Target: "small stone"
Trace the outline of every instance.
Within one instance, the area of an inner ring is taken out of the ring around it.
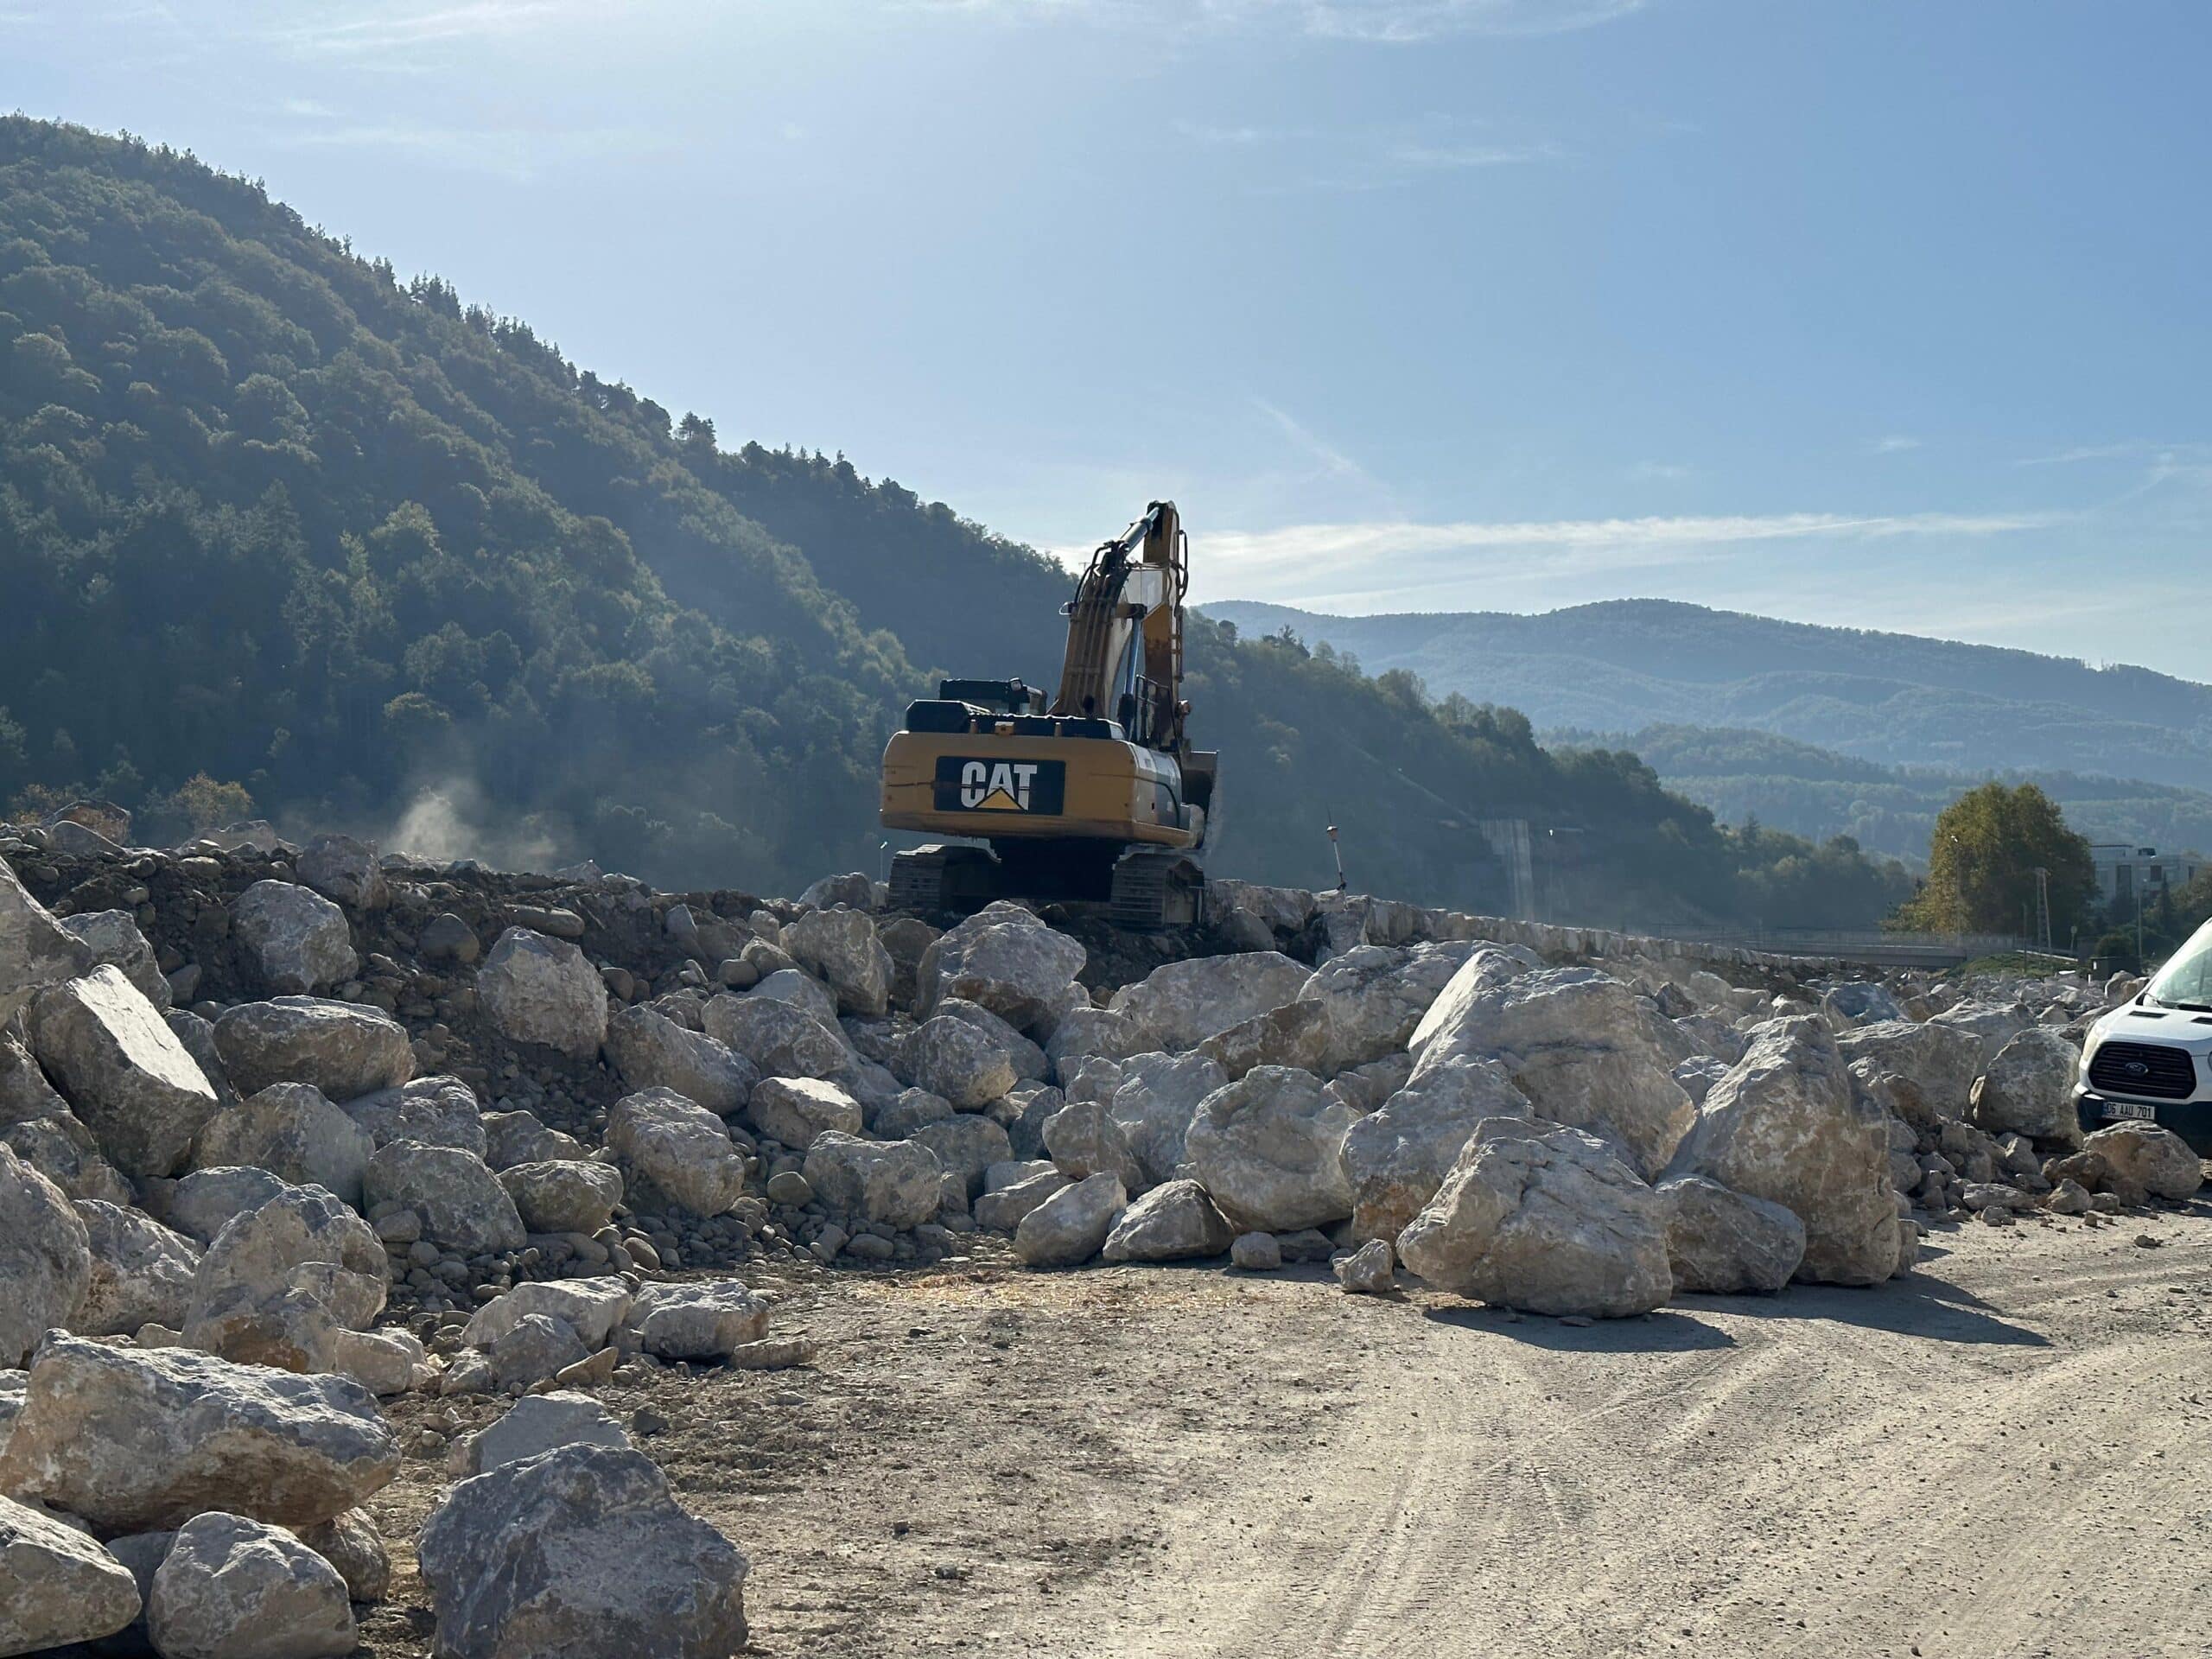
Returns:
[[[1280,1244],[1273,1234],[1263,1231],[1252,1231],[1239,1235],[1231,1242],[1230,1255],[1232,1266],[1247,1272],[1262,1273],[1278,1271],[1282,1265],[1282,1255]]]

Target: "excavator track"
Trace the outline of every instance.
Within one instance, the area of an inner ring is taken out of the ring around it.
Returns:
[[[1204,920],[1205,896],[1203,871],[1194,860],[1181,853],[1143,851],[1127,855],[1114,868],[1109,916],[1115,925],[1135,931],[1157,931],[1170,927],[1195,926]]]
[[[930,844],[893,856],[889,883],[889,903],[893,909],[925,915],[972,912],[999,894],[996,861],[982,849],[963,845]]]

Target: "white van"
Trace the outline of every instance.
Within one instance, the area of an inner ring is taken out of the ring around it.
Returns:
[[[2087,1132],[2128,1119],[2154,1122],[2183,1137],[2200,1155],[2212,1154],[2212,922],[2208,922],[2175,955],[2136,998],[2099,1020],[2087,1037],[2075,1097],[2082,1127]]]

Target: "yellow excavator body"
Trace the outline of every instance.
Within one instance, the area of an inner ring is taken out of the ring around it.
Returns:
[[[1203,874],[1195,855],[1205,840],[1217,757],[1189,747],[1182,696],[1184,596],[1188,585],[1185,541],[1174,505],[1160,502],[1096,552],[1066,607],[1068,639],[1059,687],[1052,699],[1016,680],[945,680],[938,697],[910,704],[905,728],[891,738],[882,762],[881,822],[887,829],[978,839],[988,846],[931,844],[899,854],[892,864],[893,905],[924,912],[970,911],[996,897],[1105,901],[1116,922],[1138,928],[1192,924],[1203,918]]]

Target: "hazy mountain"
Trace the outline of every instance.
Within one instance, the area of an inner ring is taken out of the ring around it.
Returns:
[[[1631,732],[1600,733],[1556,728],[1540,734],[1548,746],[1633,750],[1674,790],[1710,808],[1725,821],[1739,824],[1750,820],[1818,841],[1847,834],[1872,853],[1924,863],[1936,815],[1959,795],[1993,777],[2008,784],[2035,782],[2058,803],[2070,825],[2093,841],[2125,842],[2179,850],[2212,849],[2212,791],[2060,771],[2001,769],[1977,772],[1931,767],[1891,766],[1824,750],[1770,733],[1685,726],[1655,726]]]
[[[1352,653],[1369,673],[1402,667],[1420,676],[1433,695],[1452,693],[1521,708],[1539,728],[1634,733],[1657,723],[1767,731],[1843,755],[1893,765],[1933,766],[1977,776],[2003,768],[2099,773],[2194,790],[2212,779],[2212,688],[2134,667],[2102,667],[2018,651],[1898,634],[1800,624],[1669,601],[1641,600],[1592,603],[1537,615],[1476,613],[1333,617],[1257,602],[1215,602],[1205,609],[1249,634],[1290,628],[1306,641]]]

